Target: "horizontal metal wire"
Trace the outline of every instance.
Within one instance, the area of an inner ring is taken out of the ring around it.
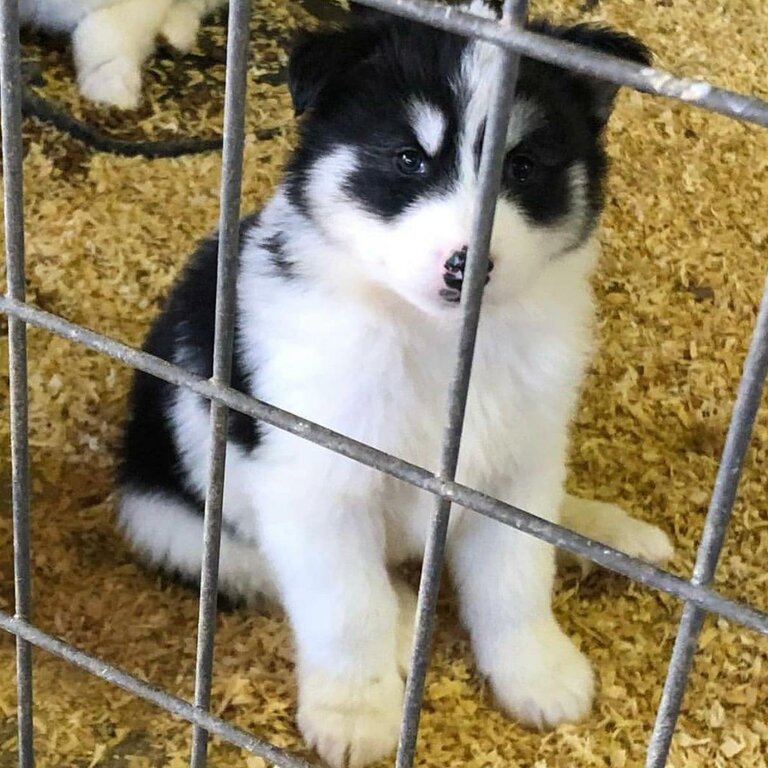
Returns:
[[[132,694],[156,705],[174,716],[197,725],[239,747],[266,760],[270,763],[281,768],[318,768],[304,760],[289,753],[256,736],[198,708],[188,701],[172,695],[138,678],[47,633],[27,622],[0,611],[0,628],[83,669],[97,677],[118,686]]]
[[[480,17],[454,7],[421,0],[357,0],[361,4],[425,23],[446,30],[492,42],[523,55],[646,93],[672,98],[743,121],[768,127],[768,102],[713,85],[703,80],[678,77],[662,70],[633,63],[545,35],[503,25],[494,20]]]
[[[725,597],[706,587],[693,585],[688,581],[656,567],[461,484],[441,479],[427,469],[403,460],[235,390],[196,376],[173,364],[29,305],[0,296],[0,312],[21,318],[28,324],[42,328],[164,380],[195,392],[210,400],[223,403],[232,409],[305,439],[441,497],[529,534],[643,584],[691,602],[707,610],[768,635],[768,614],[750,606]]]

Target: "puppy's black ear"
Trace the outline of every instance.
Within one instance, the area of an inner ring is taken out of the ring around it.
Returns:
[[[652,60],[652,53],[641,41],[630,35],[605,26],[585,23],[572,26],[556,26],[543,21],[538,21],[531,24],[531,30],[553,36],[569,42],[589,47],[597,51],[641,64],[650,65]],[[589,99],[592,115],[597,129],[602,129],[609,119],[619,87],[612,83],[583,76],[569,73],[571,78],[579,84]]]
[[[378,34],[374,27],[360,25],[344,29],[319,32],[305,32],[296,41],[291,53],[288,69],[288,83],[296,116],[314,107],[323,92],[327,90],[337,78],[368,57],[374,49]]]

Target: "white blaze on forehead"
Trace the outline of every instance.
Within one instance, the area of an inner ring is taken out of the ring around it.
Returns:
[[[521,98],[514,102],[510,117],[506,139],[506,146],[508,150],[516,145],[524,138],[536,129],[541,127],[543,123],[543,118],[540,109],[533,103]]]
[[[435,156],[442,146],[447,125],[445,115],[435,106],[422,101],[415,101],[410,106],[409,115],[412,127],[421,147],[431,156]]]
[[[474,42],[469,45],[464,53],[460,73],[460,82],[456,85],[464,97],[464,116],[462,128],[461,151],[462,176],[466,179],[473,178],[476,171],[476,142],[481,129],[488,118],[498,70],[498,59],[502,53],[497,47],[484,42]],[[506,149],[512,148],[541,123],[541,115],[535,104],[522,98],[516,98],[513,104],[506,136]]]

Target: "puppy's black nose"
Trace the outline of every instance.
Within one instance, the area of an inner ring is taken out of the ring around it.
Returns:
[[[451,279],[456,280],[455,276],[459,273],[459,280],[463,279],[463,273],[466,266],[468,247],[465,246],[460,250],[455,251],[445,262],[444,267],[449,274],[445,281]],[[490,273],[493,271],[494,263],[492,259],[488,258],[488,262],[486,284],[490,278]]]
[[[465,266],[468,247],[464,246],[461,250],[454,251],[452,255],[445,261],[445,268],[450,271],[456,271],[463,270]]]

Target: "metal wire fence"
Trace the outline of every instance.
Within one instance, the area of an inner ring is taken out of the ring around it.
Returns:
[[[768,280],[753,332],[691,579],[685,580],[454,481],[458,457],[504,145],[520,55],[524,55],[654,95],[669,97],[768,128],[768,103],[697,80],[683,79],[653,68],[641,66],[525,30],[526,0],[506,0],[500,22],[422,0],[359,0],[365,5],[496,44],[502,50],[481,161],[478,211],[474,222],[462,298],[462,325],[452,383],[439,473],[434,473],[246,395],[229,387],[231,363],[247,68],[249,0],[230,0],[225,95],[225,133],[221,187],[219,250],[213,377],[204,380],[170,363],[25,303],[25,288],[20,59],[17,0],[2,0],[0,7],[0,71],[7,292],[0,300],[0,311],[8,315],[15,613],[0,612],[0,628],[16,636],[19,768],[33,767],[32,645],[42,648],[193,724],[190,767],[204,768],[210,733],[284,768],[308,767],[303,760],[209,713],[216,614],[216,601],[228,411],[233,410],[258,419],[432,493],[436,502],[426,549],[419,592],[415,638],[396,761],[397,768],[412,768],[451,507],[454,503],[560,547],[643,584],[683,599],[684,608],[647,754],[646,768],[664,767],[705,615],[714,612],[768,636],[768,614],[719,594],[710,587],[729,522],[768,367]],[[27,325],[42,328],[209,399],[212,440],[205,517],[194,702],[182,700],[46,633],[32,624],[30,583]]]

